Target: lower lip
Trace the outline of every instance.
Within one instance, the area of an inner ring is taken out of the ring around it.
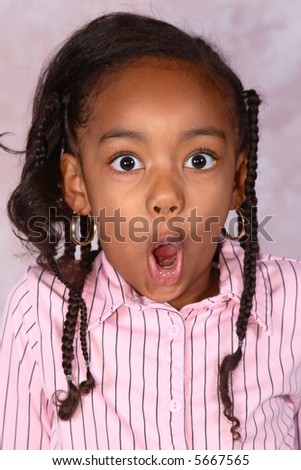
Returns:
[[[164,285],[168,286],[176,284],[179,280],[181,276],[182,272],[183,260],[183,251],[181,246],[177,246],[177,256],[175,262],[170,267],[166,268],[160,267],[157,263],[155,258],[151,252],[149,258],[149,269],[152,280],[158,285]]]

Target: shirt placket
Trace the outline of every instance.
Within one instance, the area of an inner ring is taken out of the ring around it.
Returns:
[[[172,443],[173,448],[178,449],[187,449],[186,428],[186,412],[185,389],[185,335],[185,323],[182,316],[179,312],[169,312],[168,316],[170,324],[166,332],[166,337],[170,344],[170,394],[168,406],[170,415],[170,420],[169,420]]]

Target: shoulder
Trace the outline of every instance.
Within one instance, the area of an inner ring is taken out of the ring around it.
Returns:
[[[270,284],[274,289],[283,288],[283,289],[298,285],[301,281],[301,261],[293,259],[266,254],[261,252],[258,257],[257,262],[257,282],[264,281]],[[226,240],[222,245],[222,265],[226,265],[228,273],[231,273],[232,276],[243,276],[244,251],[239,244]]]
[[[258,258],[257,267],[258,265],[257,275],[256,296],[258,314],[263,314],[271,326],[271,331],[277,334],[279,338],[284,338],[287,344],[292,342],[293,338],[297,338],[301,333],[301,316],[299,313],[301,306],[301,264],[298,260],[262,254]]]
[[[48,321],[50,312],[54,314],[58,311],[58,307],[64,303],[66,296],[66,287],[52,274],[47,270],[37,265],[27,267],[26,271],[19,281],[13,287],[8,296],[6,304],[6,316],[4,321],[12,321],[16,329],[22,325],[28,328],[31,324]]]
[[[68,308],[69,292],[68,288],[50,271],[38,265],[31,265],[26,271],[22,277],[14,286],[11,290],[7,300],[6,307],[7,315],[13,314],[13,316],[22,318],[25,313],[42,326],[43,322],[58,321],[61,326]],[[104,291],[108,281],[105,269],[103,269],[102,254],[100,253],[95,259],[92,270],[86,280],[83,295],[89,312],[98,296],[102,302],[106,294]],[[97,305],[99,308],[99,301]]]
[[[297,315],[301,307],[301,262],[297,260],[260,253],[257,260],[256,269],[256,287],[253,311],[255,317],[263,317],[265,323],[270,314],[279,316],[279,313],[290,315],[296,315],[297,320],[301,322],[301,315]],[[244,260],[244,250],[236,243],[227,241],[222,244],[221,271],[221,285],[225,291],[231,291],[235,297],[240,299],[243,288],[243,284],[244,274],[243,270]]]
[[[260,254],[257,264],[260,280],[260,277],[271,285],[273,291],[295,291],[296,294],[300,295],[298,287],[301,282],[301,262],[295,259],[280,257],[264,254]]]

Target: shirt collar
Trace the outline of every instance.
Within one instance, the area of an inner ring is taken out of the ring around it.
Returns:
[[[85,284],[83,292],[83,298],[85,299],[89,315],[89,325],[93,325],[95,322],[104,321],[118,309],[121,305],[126,304],[132,299],[134,298],[134,289],[127,283],[123,279],[112,265],[110,264],[103,251],[101,251],[95,260],[92,271],[89,276]]]
[[[144,305],[153,308],[163,308],[174,309],[167,303],[158,303],[140,295],[126,282],[109,262],[103,250],[97,257],[94,264],[92,272],[85,285],[83,295],[87,304],[89,315],[89,326],[104,321],[118,309],[122,304],[131,308],[142,309]],[[220,272],[220,293],[216,296],[191,305],[192,308],[200,308],[206,306],[213,308],[221,303],[228,302],[231,298],[235,303],[239,304],[241,299],[243,288],[243,267],[244,251],[238,244],[225,239],[221,241],[221,246],[218,265]],[[271,296],[270,285],[266,282],[259,266],[257,267],[256,288],[256,293],[254,297],[251,313],[253,318],[264,330],[267,334],[271,334],[271,306],[270,302]]]

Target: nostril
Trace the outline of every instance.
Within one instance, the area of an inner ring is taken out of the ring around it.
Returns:
[[[162,212],[168,214],[169,212],[172,213],[177,210],[177,206],[175,205],[172,206],[164,208],[166,207],[164,207],[154,206],[154,211],[159,214],[162,210]]]

